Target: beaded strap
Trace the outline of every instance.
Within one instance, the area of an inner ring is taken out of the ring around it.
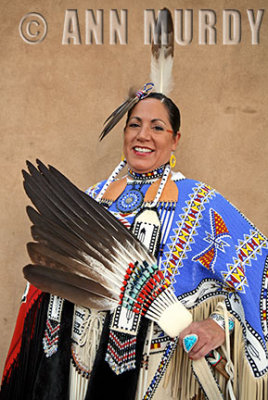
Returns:
[[[168,179],[168,178],[171,168],[169,164],[167,164],[164,171],[159,187],[156,195],[154,200],[150,205],[149,207],[152,208],[156,206],[159,201],[160,198],[166,183]]]
[[[97,196],[95,200],[98,202],[100,201],[103,195],[107,189],[108,187],[115,179],[120,172],[125,166],[127,162],[126,160],[122,160],[119,164],[113,171],[109,178],[108,179],[102,189]]]

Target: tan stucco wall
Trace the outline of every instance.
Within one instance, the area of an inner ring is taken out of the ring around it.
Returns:
[[[174,90],[170,95],[179,106],[182,114],[182,137],[177,153],[177,167],[187,176],[205,181],[222,193],[255,223],[264,233],[268,234],[267,209],[267,188],[268,119],[267,115],[268,97],[268,13],[265,11],[260,31],[260,44],[251,45],[251,34],[246,9],[265,9],[266,1],[257,0],[229,1],[223,0],[171,1],[95,1],[21,1],[15,0],[11,2],[2,2],[0,18],[1,34],[0,43],[1,67],[0,82],[1,142],[0,172],[1,176],[0,199],[1,203],[0,224],[1,233],[0,272],[1,297],[0,320],[1,326],[0,373],[3,367],[19,306],[19,300],[25,285],[21,270],[29,261],[24,245],[30,238],[30,224],[26,216],[25,207],[28,202],[23,190],[21,170],[25,165],[25,160],[38,158],[59,168],[82,189],[106,177],[121,158],[122,123],[99,145],[98,138],[104,120],[125,97],[130,85],[141,86],[149,77],[150,54],[149,46],[145,46],[143,36],[144,26],[143,17],[145,9],[158,9],[167,5],[172,12],[177,8],[193,9],[194,34],[192,43],[186,46],[175,45]],[[18,29],[20,20],[27,12],[40,12],[46,19],[48,26],[47,37],[39,44],[31,45],[23,42]],[[104,9],[104,45],[85,45],[85,9]],[[241,12],[241,43],[237,45],[222,45],[222,19],[223,9],[235,9]],[[109,45],[109,10],[128,9],[128,44]],[[199,45],[198,40],[198,13],[200,9],[213,9],[217,17],[217,43],[213,45]],[[62,45],[64,15],[66,9],[78,9],[82,45]]]

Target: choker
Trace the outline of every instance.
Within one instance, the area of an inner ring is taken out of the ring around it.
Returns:
[[[137,181],[141,180],[144,181],[153,180],[157,178],[162,177],[163,174],[166,166],[168,164],[165,164],[152,171],[144,173],[138,173],[129,168],[128,170],[128,174],[129,176]]]

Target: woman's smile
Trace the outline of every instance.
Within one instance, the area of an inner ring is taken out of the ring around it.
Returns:
[[[137,156],[143,156],[153,153],[151,152],[155,151],[147,147],[135,146],[134,145],[133,150]]]

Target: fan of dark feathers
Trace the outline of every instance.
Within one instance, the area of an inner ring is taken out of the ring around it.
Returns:
[[[31,163],[27,162],[29,172],[23,171],[25,191],[38,211],[28,205],[27,210],[28,215],[33,224],[31,228],[32,237],[36,242],[32,242],[27,245],[28,252],[33,264],[25,266],[23,270],[25,278],[40,290],[60,296],[69,300],[74,303],[101,310],[113,309],[117,306],[124,275],[129,262],[142,261],[146,260],[150,263],[154,261],[153,257],[119,221],[93,199],[73,185],[65,176],[52,166],[46,167],[41,161],[37,160],[37,168]]]

